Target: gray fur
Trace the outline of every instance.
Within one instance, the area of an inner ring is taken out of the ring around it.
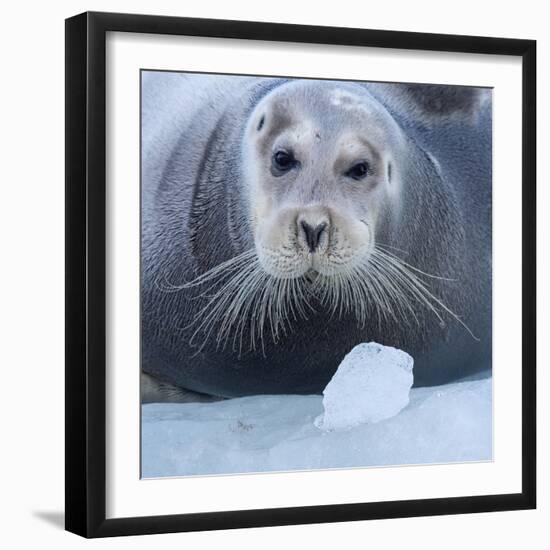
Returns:
[[[434,293],[469,326],[470,332],[448,315],[443,324],[427,311],[418,310],[418,320],[409,325],[374,319],[362,329],[350,314],[334,319],[320,309],[307,320],[296,318],[281,340],[266,343],[262,350],[219,348],[211,340],[202,348],[189,344],[190,328],[202,305],[199,290],[166,291],[166,283],[184,283],[254,246],[242,171],[241,142],[247,120],[262,97],[288,83],[284,80],[243,77],[223,77],[144,72],[142,86],[142,205],[142,370],[164,385],[203,394],[227,397],[264,393],[320,393],[345,354],[357,343],[373,340],[407,350],[415,359],[415,381],[419,385],[444,383],[491,367],[491,92],[470,89],[457,93],[455,88],[439,86],[427,89],[385,84],[338,84],[376,98],[383,112],[389,112],[406,136],[406,146],[394,170],[403,175],[402,211],[395,221],[389,211],[384,215],[377,235],[383,242],[406,253],[405,261],[422,270],[451,280],[429,281]],[[320,82],[303,89],[313,110],[329,83]],[[323,113],[321,123],[332,124],[329,113]],[[148,391],[147,400],[157,399],[152,392]]]
[[[142,372],[141,375],[141,400],[143,404],[158,402],[171,403],[211,402],[220,400],[220,398],[194,392],[178,387]]]

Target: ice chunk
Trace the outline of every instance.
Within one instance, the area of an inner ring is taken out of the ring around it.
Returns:
[[[396,416],[409,402],[409,394],[413,381],[413,358],[405,352],[398,349],[372,342],[357,345],[347,354],[323,392],[324,413],[315,419],[315,425],[324,431],[345,430],[361,424],[376,422]]]

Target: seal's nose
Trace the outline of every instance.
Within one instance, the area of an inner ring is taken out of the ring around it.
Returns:
[[[327,227],[327,222],[323,222],[314,226],[311,225],[302,219],[300,222],[300,226],[302,230],[308,247],[310,252],[315,252],[319,245],[320,240],[323,233]]]

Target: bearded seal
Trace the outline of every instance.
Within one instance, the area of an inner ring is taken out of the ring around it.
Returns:
[[[146,377],[144,401],[162,399],[152,389],[156,380],[171,400],[187,400],[188,394],[226,398],[256,394],[320,394],[345,355],[359,342],[374,341],[403,349],[415,359],[415,385],[436,385],[491,368],[491,91],[447,86],[383,84],[320,80],[200,75],[142,72],[142,371]]]

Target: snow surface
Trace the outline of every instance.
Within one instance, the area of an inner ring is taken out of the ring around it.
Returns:
[[[346,431],[321,431],[314,424],[314,419],[323,412],[322,396],[255,396],[210,403],[164,404],[147,404],[142,406],[142,477],[155,477],[318,469],[492,460],[492,378],[486,378],[427,388],[413,388],[410,393],[410,402],[398,415],[374,424],[362,424]]]
[[[323,391],[323,401],[324,413],[315,420],[315,425],[321,429],[330,431],[348,429],[363,423],[374,423],[397,415],[409,402],[409,392],[413,383],[413,358],[405,352],[395,348],[372,342],[357,345],[345,356],[333,377]]]

